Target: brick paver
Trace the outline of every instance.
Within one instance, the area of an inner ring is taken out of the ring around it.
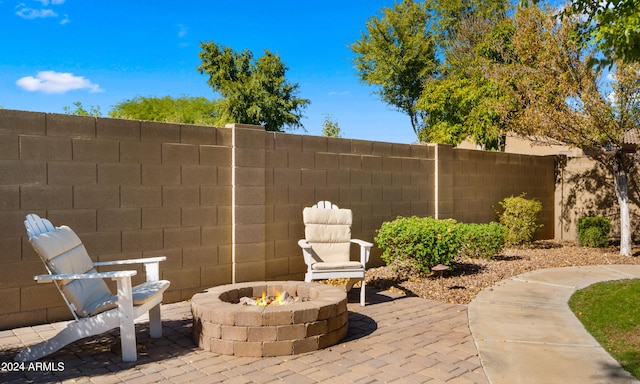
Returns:
[[[163,338],[149,339],[145,322],[137,324],[138,361],[124,364],[119,357],[118,330],[99,336],[81,340],[43,359],[47,362],[64,363],[64,370],[57,372],[0,372],[0,383],[47,382],[100,383],[199,383],[265,383],[286,382],[299,384],[308,383],[439,383],[488,384],[468,326],[467,306],[446,304],[414,297],[402,297],[388,293],[367,290],[367,307],[358,306],[358,288],[350,294],[348,336],[339,343],[326,349],[298,355],[261,358],[227,356],[205,351],[197,347],[192,340],[190,302],[163,305]],[[0,331],[0,362],[9,362],[21,348],[51,335],[51,330],[63,324],[57,324]]]

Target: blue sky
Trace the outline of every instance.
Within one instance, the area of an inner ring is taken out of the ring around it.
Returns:
[[[299,84],[299,95],[312,101],[302,122],[309,135],[321,135],[325,114],[331,114],[347,138],[404,143],[416,142],[408,117],[394,110],[373,94],[374,88],[360,82],[352,62],[353,56],[349,46],[360,37],[368,18],[379,15],[382,8],[392,6],[393,0],[242,1],[180,1],[158,0],[120,1],[40,0],[0,0],[0,106],[9,109],[63,113],[63,108],[79,101],[86,107],[99,106],[104,116],[118,102],[138,96],[214,96],[205,76],[198,73],[200,42],[213,41],[238,51],[249,49],[258,57],[267,49],[276,52],[289,68],[286,79]]]

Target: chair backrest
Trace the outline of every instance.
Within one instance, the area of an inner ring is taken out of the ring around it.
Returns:
[[[93,263],[81,241],[72,229],[67,226],[55,227],[46,219],[41,219],[35,215],[30,215],[25,222],[29,236],[29,241],[46,266],[50,274],[73,274],[96,273]],[[71,280],[61,280],[58,284],[61,292],[68,303],[72,304],[71,308],[78,316],[83,317],[96,314],[115,307],[113,300],[114,296],[102,279],[75,279]]]
[[[315,253],[314,257],[319,258],[318,262],[347,262],[350,258],[350,248],[352,217],[352,212],[348,209],[341,209],[334,205],[329,203],[329,207],[335,208],[307,207],[303,209],[303,219],[305,226],[305,238],[312,246]]]

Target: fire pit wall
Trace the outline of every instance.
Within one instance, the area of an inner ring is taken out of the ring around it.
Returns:
[[[226,355],[260,357],[299,354],[325,348],[337,343],[346,336],[348,328],[348,318],[346,293],[342,289],[323,284],[288,281],[286,282],[258,282],[234,284],[215,287],[193,296],[191,305],[193,317],[193,331],[194,341],[205,350]],[[261,297],[264,291],[268,295],[276,295],[286,290],[292,296],[297,296],[300,301],[284,305],[255,306],[238,304],[238,300],[243,297]]]

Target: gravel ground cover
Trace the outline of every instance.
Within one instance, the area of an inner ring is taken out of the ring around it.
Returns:
[[[454,304],[467,304],[483,289],[492,285],[501,280],[533,270],[560,267],[617,264],[640,264],[640,249],[634,249],[634,256],[630,257],[620,256],[618,247],[598,248],[581,247],[574,243],[550,241],[538,241],[525,248],[506,249],[499,255],[488,261],[484,259],[458,258],[456,267],[444,272],[441,278],[437,272],[427,276],[419,276],[403,279],[388,266],[368,269],[366,273],[367,285],[383,290],[387,290]]]

